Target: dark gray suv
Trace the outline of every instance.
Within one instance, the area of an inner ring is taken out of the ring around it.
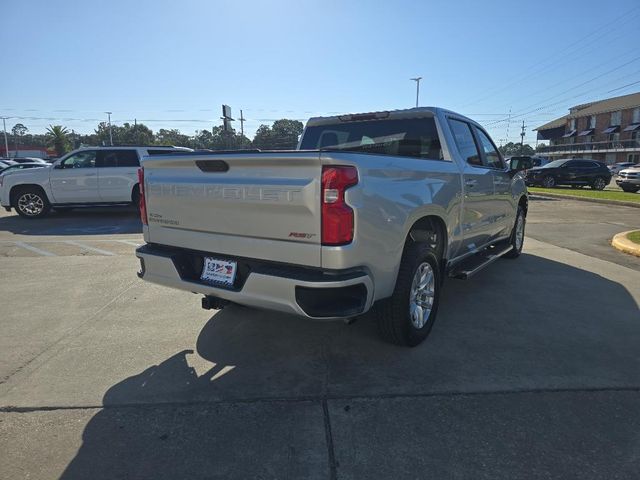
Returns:
[[[596,190],[603,190],[610,182],[612,175],[604,163],[588,159],[564,159],[553,161],[541,167],[533,168],[527,171],[525,178],[526,184],[532,186],[541,186],[547,188],[552,188],[559,185],[569,185],[575,188],[583,186],[589,186]]]

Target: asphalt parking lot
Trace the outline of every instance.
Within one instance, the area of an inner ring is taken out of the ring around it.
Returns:
[[[381,342],[368,316],[353,324],[308,322],[284,315],[233,306],[216,313],[200,309],[198,296],[141,282],[135,275],[138,265],[132,251],[143,240],[135,211],[77,211],[54,215],[42,221],[26,221],[5,212],[0,213],[0,319],[0,478],[64,479],[135,478],[325,478],[632,479],[640,478],[640,259],[613,250],[607,243],[614,233],[640,227],[640,209],[561,200],[531,200],[524,254],[516,261],[502,260],[467,282],[447,280],[435,329],[425,344],[411,350]]]

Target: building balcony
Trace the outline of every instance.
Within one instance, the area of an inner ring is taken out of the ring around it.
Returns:
[[[582,153],[586,153],[590,152],[599,153],[624,152],[640,152],[640,138],[633,140],[612,141],[579,143],[571,143],[541,147],[536,150],[537,153],[551,155]]]

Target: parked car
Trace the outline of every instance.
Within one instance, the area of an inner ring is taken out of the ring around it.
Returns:
[[[616,179],[616,183],[623,191],[628,192],[635,193],[640,190],[640,165],[634,165],[633,167],[627,168],[620,171]]]
[[[142,157],[151,154],[169,154],[178,152],[182,153],[192,151],[186,148],[153,146],[149,147],[128,146],[126,147],[85,147],[74,151],[62,157],[51,165],[43,164],[41,168],[15,172],[5,178],[0,189],[0,203],[7,211],[14,207],[18,214],[27,218],[39,218],[47,215],[51,208],[63,208],[93,206],[103,206],[137,204],[139,195],[137,171]]]
[[[7,167],[0,167],[0,175],[25,169],[36,168],[42,168],[46,166],[46,164],[38,163],[18,163],[18,164],[6,166]]]
[[[11,160],[7,159],[3,159],[1,160],[0,161],[0,168],[5,168],[12,165],[13,165],[17,164]]]
[[[36,163],[47,164],[49,163],[40,158],[32,157],[12,157],[11,160],[12,160],[16,163]]]
[[[619,162],[621,163],[616,163],[608,166],[609,171],[614,175],[616,175],[622,170],[633,166],[637,164],[630,162]]]
[[[568,185],[576,187],[583,186],[589,186],[596,190],[603,190],[610,182],[612,174],[603,162],[585,159],[564,159],[553,161],[541,167],[533,168],[527,171],[525,178],[527,185],[534,185],[542,186],[546,188],[552,188],[559,185]]]
[[[309,119],[299,144],[300,151],[281,152],[207,153],[146,157],[141,170],[141,211],[145,244],[136,251],[141,263],[140,277],[148,281],[204,295],[203,308],[220,308],[229,302],[276,310],[316,319],[344,319],[363,314],[374,306],[381,334],[390,342],[414,347],[428,336],[435,320],[444,276],[467,279],[500,257],[517,258],[522,250],[528,201],[523,178],[507,168],[494,142],[479,124],[453,112],[436,108],[415,109]]]

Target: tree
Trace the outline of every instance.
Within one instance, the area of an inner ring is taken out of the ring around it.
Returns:
[[[187,146],[191,143],[190,138],[186,135],[182,134],[178,129],[160,129],[155,136],[155,143],[162,145],[183,146]]]
[[[282,119],[274,122],[272,126],[262,125],[257,129],[253,142],[254,147],[262,149],[296,149],[299,137],[304,129],[302,122],[296,120]]]
[[[51,124],[47,130],[46,134],[48,141],[48,145],[52,145],[56,152],[57,156],[62,156],[67,152],[69,148],[68,129],[60,125],[51,126]]]
[[[271,128],[267,125],[262,124],[257,129],[252,143],[254,147],[261,149],[270,149],[272,144],[272,133]]]
[[[296,120],[282,119],[274,122],[271,129],[272,133],[271,139],[273,143],[273,148],[280,149],[295,149],[297,146],[299,138],[304,128],[302,122]]]
[[[111,136],[110,138],[109,125],[105,122],[101,122],[95,131],[96,143],[104,145],[109,145],[112,136],[114,145],[148,145],[154,143],[154,134],[146,125],[139,123],[132,125],[126,121],[122,126],[111,125]]]
[[[28,130],[26,126],[21,123],[17,123],[11,130],[14,137],[14,141],[16,153],[16,157],[18,155],[17,150],[18,152],[18,147],[21,143],[20,138],[25,135]]]
[[[530,156],[535,154],[534,149],[528,144],[524,144],[521,149],[520,143],[509,142],[509,143],[499,147],[499,151],[501,152],[503,156],[507,157],[521,155]]]

